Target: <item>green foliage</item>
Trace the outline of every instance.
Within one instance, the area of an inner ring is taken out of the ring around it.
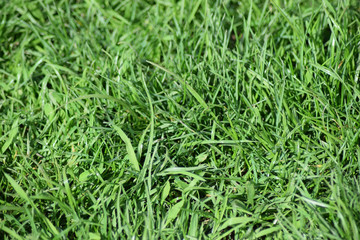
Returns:
[[[265,1],[209,0],[85,0],[31,0],[0,1],[0,235],[7,239],[308,239],[359,239],[360,209],[360,87],[360,8],[357,0],[330,1],[270,0]]]

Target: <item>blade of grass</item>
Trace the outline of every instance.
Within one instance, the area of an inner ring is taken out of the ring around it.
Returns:
[[[123,130],[119,127],[113,124],[112,123],[112,128],[114,128],[120,136],[126,145],[126,151],[127,151],[130,163],[134,169],[134,170],[139,171],[140,171],[140,169],[139,164],[130,139],[127,136]]]

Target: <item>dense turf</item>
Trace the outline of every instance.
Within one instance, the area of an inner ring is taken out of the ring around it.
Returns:
[[[272,0],[268,1],[206,0],[142,0],[32,1],[0,1],[0,234],[6,239],[75,239],[223,239],[262,238],[275,239],[359,239],[360,209],[360,86],[360,5],[357,0],[328,1]]]

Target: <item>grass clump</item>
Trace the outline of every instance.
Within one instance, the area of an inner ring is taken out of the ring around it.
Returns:
[[[360,63],[360,7],[357,1],[276,1],[234,1],[184,0],[178,1],[106,0],[72,1],[24,1],[18,0],[0,2],[0,162],[0,233],[6,239],[34,238],[39,239],[103,239],[258,239],[359,239],[360,206],[360,143],[360,90],[359,85]]]

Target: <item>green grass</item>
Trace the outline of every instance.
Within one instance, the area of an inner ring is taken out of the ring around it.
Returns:
[[[90,0],[30,1],[0,1],[0,234],[5,239],[355,239],[359,240],[360,210],[360,6],[357,0],[330,1],[270,0],[239,1],[235,0]]]

